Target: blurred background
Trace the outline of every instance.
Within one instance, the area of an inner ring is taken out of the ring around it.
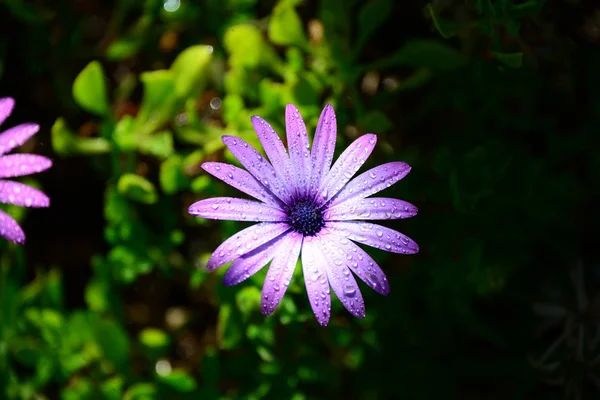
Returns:
[[[0,206],[23,225],[28,240],[23,247],[0,240],[0,397],[8,399],[566,399],[594,399],[600,397],[600,261],[598,241],[600,158],[600,3],[574,0],[474,0],[468,1],[318,0],[4,0],[0,2],[0,96],[14,96],[17,107],[2,129],[25,122],[39,122],[40,133],[18,150],[51,156],[54,167],[25,181],[39,186],[51,197],[51,208],[38,210]],[[219,242],[243,227],[241,223],[202,220],[188,216],[187,207],[198,199],[237,192],[201,171],[204,160],[234,161],[219,139],[222,134],[236,135],[258,145],[249,116],[260,115],[284,135],[284,109],[287,102],[297,104],[312,133],[324,103],[334,104],[338,118],[337,154],[356,137],[369,131],[379,135],[378,147],[365,168],[397,159],[412,164],[412,173],[383,194],[412,202],[420,208],[418,217],[386,224],[417,240],[423,250],[416,256],[404,256],[368,249],[390,278],[392,294],[383,298],[362,285],[368,317],[354,320],[335,300],[332,320],[326,329],[318,325],[308,305],[300,268],[276,314],[266,319],[259,313],[260,291],[266,270],[234,288],[221,285],[225,268],[209,274],[203,266]]]

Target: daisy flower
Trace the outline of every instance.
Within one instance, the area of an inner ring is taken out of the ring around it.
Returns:
[[[233,136],[223,136],[223,142],[247,171],[232,165],[218,162],[206,162],[201,166],[207,172],[259,201],[225,197],[200,200],[189,207],[189,213],[203,218],[258,222],[229,238],[214,251],[207,264],[207,269],[211,270],[232,262],[224,277],[224,285],[235,285],[248,278],[270,263],[262,291],[261,310],[266,317],[274,312],[288,286],[300,257],[309,302],[320,325],[328,325],[331,309],[330,286],[348,311],[356,317],[364,317],[366,308],[354,274],[379,294],[388,295],[390,288],[386,276],[375,262],[356,242],[394,253],[413,254],[419,251],[418,245],[402,233],[368,221],[407,218],[417,215],[417,207],[398,199],[370,196],[390,186],[407,175],[411,168],[404,162],[390,162],[369,170],[352,179],[374,149],[376,142],[375,134],[365,134],[354,141],[332,165],[336,139],[336,118],[333,106],[327,105],[322,111],[311,148],[305,124],[297,108],[288,103],[285,116],[288,152],[274,129],[260,117],[252,116],[252,123],[269,161],[245,141]]]
[[[32,123],[26,123],[8,129],[0,134],[0,203],[11,204],[28,207],[49,207],[50,200],[45,194],[38,190],[18,182],[3,179],[5,178],[25,176],[45,170],[51,167],[52,163],[48,158],[39,155],[29,154],[16,154],[4,155],[8,152],[24,143],[39,130],[39,125]],[[0,236],[5,238],[15,243],[22,244],[25,240],[25,234],[16,221],[0,209]],[[15,103],[12,98],[0,98],[0,126],[13,111]]]

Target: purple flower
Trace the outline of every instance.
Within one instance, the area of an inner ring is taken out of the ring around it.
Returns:
[[[39,155],[27,154],[16,154],[4,155],[8,152],[24,143],[39,130],[39,125],[31,123],[24,123],[0,133],[0,203],[11,204],[29,207],[49,207],[50,200],[45,194],[38,190],[21,183],[3,179],[6,178],[24,176],[43,171],[51,167],[52,163],[48,158]],[[25,240],[25,234],[16,221],[0,209],[0,236],[16,243],[22,244]],[[12,98],[0,98],[0,126],[11,113],[15,103]]]
[[[417,208],[411,204],[397,199],[370,196],[390,186],[407,175],[411,168],[403,162],[391,162],[371,169],[351,180],[376,146],[375,134],[365,134],[354,141],[331,166],[336,140],[336,117],[332,106],[326,105],[320,117],[311,149],[305,124],[297,108],[290,104],[286,108],[286,128],[289,153],[272,127],[260,117],[252,117],[253,126],[270,162],[244,140],[231,136],[223,136],[222,141],[248,171],[224,163],[208,162],[201,165],[207,172],[260,201],[225,197],[202,200],[190,206],[189,213],[203,218],[260,222],[231,236],[215,250],[207,264],[208,271],[233,261],[224,278],[224,285],[235,285],[250,277],[271,262],[262,290],[261,309],[265,316],[270,315],[280,302],[291,280],[297,261],[301,258],[305,284],[311,306],[319,324],[328,324],[331,309],[330,286],[347,310],[356,317],[365,317],[365,306],[354,274],[379,294],[388,295],[390,288],[386,276],[375,262],[356,242],[387,251],[403,254],[416,254],[420,249],[413,240],[395,230],[363,220],[375,220],[409,218],[417,214]]]

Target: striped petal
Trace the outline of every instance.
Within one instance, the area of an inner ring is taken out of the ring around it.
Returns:
[[[325,204],[342,189],[369,157],[375,146],[377,139],[374,134],[367,134],[358,138],[352,143],[348,147],[340,156],[326,176],[317,196],[320,203]]]
[[[287,104],[285,113],[287,142],[293,171],[296,177],[295,181],[296,185],[297,193],[300,197],[304,197],[307,193],[310,178],[312,171],[312,163],[310,153],[310,147],[307,130],[304,122],[297,108],[291,104]]]
[[[223,136],[222,139],[224,143],[232,153],[249,172],[266,188],[281,200],[287,204],[290,200],[291,196],[285,184],[279,180],[275,171],[269,162],[255,149],[242,139],[231,136]]]
[[[25,235],[22,229],[14,219],[0,209],[0,236],[1,236],[8,240],[18,244],[23,244],[25,240]]]
[[[290,283],[299,257],[302,244],[302,235],[296,232],[290,232],[285,235],[284,240],[276,253],[270,266],[262,289],[261,310],[263,315],[267,316],[273,313],[283,297]]]
[[[373,168],[360,175],[347,184],[330,202],[329,207],[334,207],[347,201],[352,201],[359,200],[378,192],[382,191],[403,178],[412,170],[408,164],[401,162],[390,162]]]
[[[314,314],[320,325],[325,326],[328,324],[330,318],[331,306],[330,289],[323,255],[319,249],[318,245],[319,235],[311,237],[305,237],[303,242],[301,254],[302,254],[302,263],[304,279],[308,297]]]
[[[281,204],[281,201],[254,178],[251,174],[244,170],[230,164],[215,162],[206,162],[202,164],[202,168],[209,173],[231,186],[259,200],[272,205],[277,205]]]
[[[320,116],[315,133],[311,154],[313,166],[311,177],[311,185],[315,191],[319,189],[324,176],[328,173],[331,166],[335,148],[337,132],[337,127],[336,116],[333,107],[328,104],[323,110]]]
[[[15,103],[14,99],[7,97],[3,98],[0,98],[0,124],[1,126],[11,113],[14,107]]]
[[[282,222],[287,220],[287,216],[280,208],[254,201],[237,198],[224,197],[204,199],[191,205],[188,210],[190,214],[204,218],[220,220],[245,221],[261,222],[272,221]]]
[[[287,152],[280,138],[272,127],[263,119],[257,116],[253,116],[251,119],[252,124],[263,147],[267,156],[280,179],[290,187],[294,185],[294,181],[292,177],[292,173],[291,162]]]
[[[50,203],[50,199],[42,192],[19,182],[0,180],[0,203],[11,204],[28,207],[48,207]]]
[[[259,271],[268,263],[272,260],[275,255],[282,247],[286,234],[279,236],[272,240],[258,247],[252,251],[236,259],[226,273],[224,277],[224,285],[229,286],[235,285],[249,278]]]
[[[31,174],[38,173],[52,167],[52,161],[49,159],[43,156],[31,154],[10,154],[12,155],[0,156],[0,178],[24,176]]]
[[[357,200],[349,200],[328,209],[324,212],[324,219],[329,221],[340,220],[371,220],[400,219],[409,218],[415,216],[418,212],[417,207],[405,201],[391,198],[366,198]]]
[[[0,134],[0,155],[4,154],[26,142],[30,137],[37,133],[39,129],[39,125],[32,123],[25,123],[9,129]]]
[[[290,229],[288,223],[280,223],[264,222],[249,227],[237,233],[229,238],[218,247],[213,253],[207,264],[207,268],[209,271],[228,263],[246,254],[284,233]]]
[[[327,222],[326,227],[330,230],[348,239],[368,245],[385,251],[403,254],[414,254],[419,251],[419,247],[412,239],[401,233],[386,227],[376,224],[366,222],[351,221],[347,222]]]

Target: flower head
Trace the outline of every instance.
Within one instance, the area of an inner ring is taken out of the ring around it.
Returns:
[[[28,207],[49,207],[50,200],[45,194],[38,190],[18,182],[3,179],[6,178],[24,176],[43,171],[51,167],[52,163],[48,158],[39,155],[27,154],[16,154],[4,155],[8,152],[24,143],[39,130],[39,125],[32,123],[26,123],[8,129],[0,134],[0,203],[11,204]],[[0,236],[16,243],[22,244],[25,240],[24,232],[14,219],[0,209]],[[0,126],[11,113],[15,103],[12,98],[0,98]]]
[[[233,261],[225,275],[224,284],[234,285],[250,277],[270,262],[262,292],[261,309],[265,316],[270,315],[280,302],[291,280],[297,261],[301,258],[305,285],[313,312],[321,326],[328,323],[331,309],[330,286],[347,310],[356,317],[365,317],[364,302],[354,275],[380,294],[387,295],[389,291],[388,280],[378,265],[356,242],[387,251],[404,254],[418,253],[419,247],[413,240],[399,232],[367,221],[374,220],[408,218],[417,214],[417,208],[411,204],[397,199],[370,196],[390,186],[408,174],[411,168],[403,162],[391,162],[371,169],[352,179],[374,149],[377,136],[367,133],[354,141],[332,165],[336,139],[336,117],[332,106],[327,105],[321,114],[311,148],[305,124],[297,109],[290,104],[286,108],[286,129],[289,153],[272,127],[260,117],[252,116],[252,123],[269,161],[242,139],[226,135],[221,139],[247,171],[231,165],[217,162],[206,162],[201,167],[211,174],[259,201],[225,197],[201,200],[190,206],[189,213],[204,218],[259,222],[230,237],[215,250],[207,264],[209,271]]]

